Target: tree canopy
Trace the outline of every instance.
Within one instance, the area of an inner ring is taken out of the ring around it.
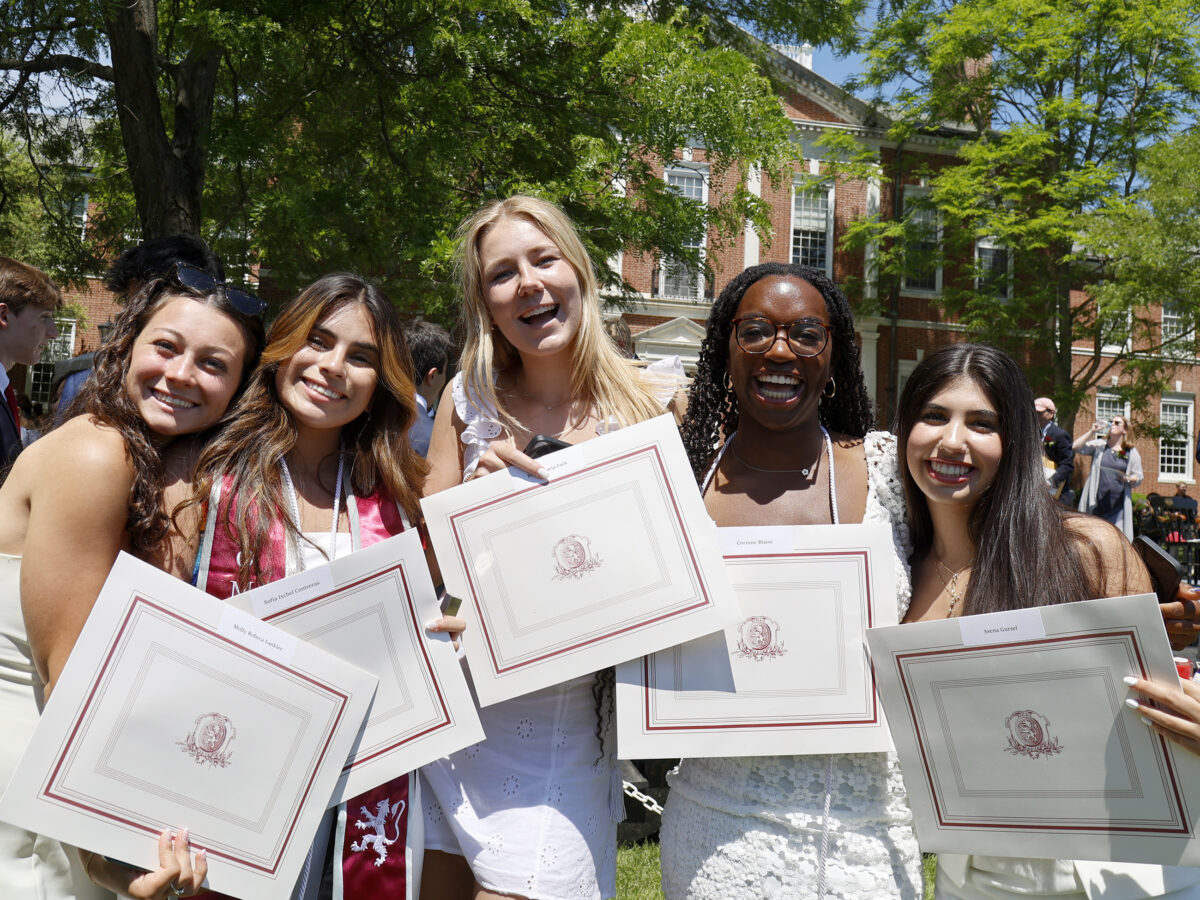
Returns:
[[[1094,211],[1136,191],[1148,149],[1193,118],[1200,98],[1199,11],[1191,0],[917,0],[901,4],[881,4],[876,24],[864,43],[869,68],[862,84],[875,89],[893,122],[892,137],[898,141],[947,126],[970,132],[951,141],[959,163],[934,170],[896,172],[903,179],[927,178],[930,202],[940,219],[945,260],[966,260],[966,271],[946,281],[941,301],[979,338],[1010,346],[1027,346],[1033,337],[1049,362],[1031,373],[1034,382],[1049,385],[1069,421],[1089,388],[1107,382],[1133,350],[1154,356],[1159,343],[1129,343],[1129,315],[1089,289],[1102,274],[1089,231]],[[851,229],[853,241],[878,240],[877,274],[884,296],[913,263],[911,233],[919,218],[865,221]],[[1010,290],[978,289],[971,248],[982,238],[1010,251]]]
[[[455,223],[485,199],[527,189],[561,202],[580,224],[606,284],[618,286],[606,261],[622,249],[653,250],[688,259],[687,237],[707,222],[732,235],[748,220],[767,226],[762,202],[741,187],[750,165],[772,174],[787,157],[790,129],[768,82],[748,56],[733,49],[743,25],[769,37],[824,41],[850,29],[860,1],[649,3],[634,14],[622,3],[495,0],[484,5],[453,0],[305,0],[283,3],[278,0],[133,0],[17,0],[0,12],[0,123],[27,142],[39,167],[86,163],[101,217],[93,223],[98,255],[136,235],[193,232],[210,239],[235,273],[253,261],[267,266],[275,280],[289,289],[332,268],[352,268],[383,280],[405,305],[436,311],[447,303],[447,262]],[[738,186],[705,209],[670,192],[654,173],[681,146],[703,147],[712,180]]]

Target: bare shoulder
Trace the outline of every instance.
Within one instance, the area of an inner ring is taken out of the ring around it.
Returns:
[[[835,457],[839,462],[843,461],[850,462],[865,461],[865,442],[864,438],[837,433],[830,433]]]
[[[1090,544],[1094,552],[1094,558],[1102,568],[1103,597],[1152,591],[1153,587],[1147,570],[1130,543],[1120,531],[1109,523],[1097,517],[1080,514],[1069,514],[1063,522],[1070,533]]]
[[[69,476],[72,481],[93,477],[116,477],[123,474],[132,478],[133,467],[126,451],[125,441],[117,430],[85,415],[73,418],[38,441],[29,450],[40,450],[36,460],[41,466],[59,467],[60,477]]]
[[[1121,552],[1128,543],[1122,534],[1111,524],[1096,516],[1080,514],[1070,514],[1064,518],[1064,525],[1072,534],[1093,544],[1100,553]]]

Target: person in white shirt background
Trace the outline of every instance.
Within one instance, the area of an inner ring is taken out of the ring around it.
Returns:
[[[416,377],[416,389],[417,417],[409,433],[409,440],[414,449],[423,457],[427,455],[433,426],[436,403],[446,383],[454,345],[451,337],[442,327],[419,318],[406,323],[403,328],[404,336],[412,355]]]

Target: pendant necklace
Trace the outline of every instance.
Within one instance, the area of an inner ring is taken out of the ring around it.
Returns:
[[[330,535],[329,557],[331,561],[336,555],[336,542],[341,503],[344,468],[344,452],[339,448],[338,466],[333,499],[332,521]],[[282,486],[289,505],[289,510],[294,522],[297,534],[303,534],[297,493],[285,458],[281,454],[280,459]],[[298,554],[300,568],[304,568],[303,556]]]
[[[735,459],[743,466],[754,471],[775,474],[790,474],[799,473],[808,478],[819,462],[821,455],[818,451],[817,459],[807,467],[801,468],[784,468],[778,469],[766,468],[754,465],[743,459],[731,442],[730,449]],[[828,446],[830,439],[828,434],[822,425],[822,431],[829,455],[832,460],[831,450]]]
[[[965,565],[957,571],[951,570],[940,558],[935,555],[935,562],[937,567],[946,572],[949,577],[947,581],[940,573],[937,573],[951,599],[946,617],[948,618],[952,616],[957,605],[963,597],[958,588],[958,579],[972,567],[974,562],[973,558]]]

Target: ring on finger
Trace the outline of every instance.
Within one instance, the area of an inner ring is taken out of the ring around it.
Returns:
[[[168,887],[168,890],[171,895],[176,897],[180,897],[184,896],[186,888],[179,886],[172,882]]]

